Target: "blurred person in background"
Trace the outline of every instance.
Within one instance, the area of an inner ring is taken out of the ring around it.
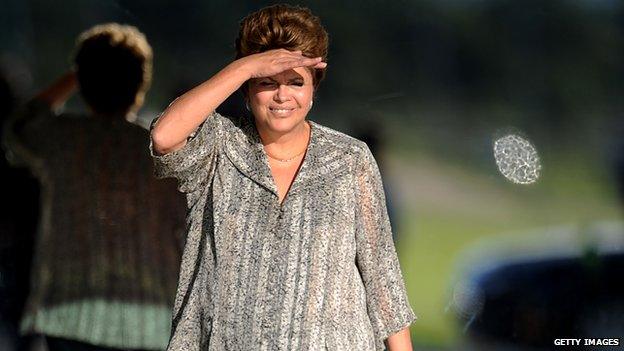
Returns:
[[[371,152],[365,143],[306,119],[313,105],[313,96],[325,74],[328,37],[318,18],[305,8],[275,5],[250,14],[241,23],[236,45],[236,59],[208,80],[176,99],[152,126],[152,149],[159,176],[177,177],[180,191],[186,192],[189,206],[189,228],[175,303],[173,326],[169,350],[301,350],[318,349],[359,351],[382,350],[387,346],[390,351],[411,350],[409,326],[416,318],[409,304],[392,237],[379,170]],[[242,90],[250,117],[234,118],[214,112],[237,89]]]
[[[73,69],[41,92],[17,113],[7,127],[5,144],[21,161],[27,164],[42,184],[40,231],[37,240],[31,280],[31,289],[21,322],[22,333],[43,335],[50,350],[96,350],[135,349],[156,350],[165,348],[170,330],[171,309],[181,253],[185,205],[174,183],[154,180],[151,158],[146,151],[149,140],[147,131],[131,123],[142,104],[151,81],[152,51],[143,34],[134,27],[112,23],[96,26],[81,34],[77,41]],[[54,113],[77,89],[90,110],[82,114]]]

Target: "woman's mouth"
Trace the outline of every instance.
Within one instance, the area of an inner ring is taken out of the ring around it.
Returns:
[[[284,117],[290,116],[295,109],[296,108],[270,108],[268,109],[272,112],[271,113],[277,116]]]

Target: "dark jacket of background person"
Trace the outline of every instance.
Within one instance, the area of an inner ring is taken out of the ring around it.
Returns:
[[[0,177],[2,200],[0,204],[0,351],[24,350],[29,341],[19,337],[18,328],[20,319],[28,291],[28,282],[33,249],[33,245],[38,219],[39,186],[37,180],[33,178],[27,168],[15,167],[10,163],[11,155],[3,149],[3,153],[0,157]],[[10,81],[5,73],[6,69],[0,68],[0,129],[3,133],[3,122],[14,112],[19,100],[15,82]]]
[[[112,118],[65,114],[55,116],[47,104],[33,99],[19,114],[10,129],[18,133],[8,134],[7,144],[30,168],[42,183],[41,218],[31,282],[31,291],[22,321],[22,332],[38,333],[110,347],[125,348],[160,349],[166,345],[169,332],[170,314],[180,261],[185,206],[173,183],[153,178],[152,160],[146,151],[149,143],[147,131],[126,121],[123,116]]]

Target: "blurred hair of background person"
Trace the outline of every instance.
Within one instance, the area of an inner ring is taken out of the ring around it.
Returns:
[[[42,184],[40,231],[37,240],[31,280],[31,290],[21,322],[21,330],[26,334],[44,334],[49,350],[158,349],[165,348],[169,334],[172,302],[177,279],[184,227],[185,204],[174,183],[157,180],[153,177],[152,160],[146,151],[149,143],[147,131],[131,123],[142,104],[151,80],[152,51],[143,34],[134,27],[116,24],[105,24],[93,27],[79,36],[74,58],[74,71],[67,73],[25,105],[8,124],[5,143],[17,157],[27,164]],[[72,95],[77,87],[89,109],[88,113],[55,115],[55,111]]]

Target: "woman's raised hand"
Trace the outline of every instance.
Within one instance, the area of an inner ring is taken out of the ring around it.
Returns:
[[[247,56],[240,59],[246,70],[248,71],[250,78],[259,78],[272,76],[297,67],[306,67],[324,69],[328,64],[321,61],[322,57],[309,58],[302,55],[302,51],[289,51],[285,49],[275,49]]]
[[[306,67],[322,69],[328,65],[320,57],[310,58],[303,56],[301,51],[290,51],[283,49],[276,49],[244,57],[231,63],[205,82],[187,92],[169,105],[154,127],[151,134],[155,152],[161,154],[172,152],[184,146],[189,135],[198,128],[205,119],[229,96],[238,89],[248,80],[252,78],[269,77],[297,67]]]

